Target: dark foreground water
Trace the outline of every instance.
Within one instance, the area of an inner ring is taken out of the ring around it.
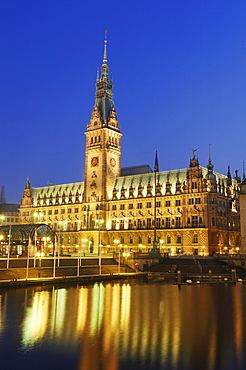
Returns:
[[[87,369],[91,370],[98,369],[112,370],[121,369],[190,369],[246,369],[246,284],[223,284],[182,286],[179,290],[177,286],[158,283],[147,283],[131,280],[112,283],[99,283],[88,287],[82,286],[59,288],[37,288],[0,291],[0,368],[8,370],[15,369],[58,369]]]

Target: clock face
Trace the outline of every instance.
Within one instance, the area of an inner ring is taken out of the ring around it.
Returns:
[[[92,157],[91,162],[91,166],[93,167],[97,167],[99,164],[99,157]]]
[[[110,164],[113,168],[116,164],[116,160],[113,158],[111,158],[110,160]]]

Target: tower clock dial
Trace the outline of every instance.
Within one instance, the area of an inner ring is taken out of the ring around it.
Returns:
[[[99,157],[92,157],[91,162],[91,166],[93,167],[97,167],[99,164]]]

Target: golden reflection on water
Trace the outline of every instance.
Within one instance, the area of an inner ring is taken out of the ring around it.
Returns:
[[[0,309],[0,338],[3,333],[4,333],[6,325],[5,326],[6,318],[7,300],[7,294],[3,294],[5,295],[0,295]]]
[[[138,284],[117,282],[115,283],[98,283],[88,287],[71,287],[67,289],[27,290],[21,328],[21,340],[22,348],[30,349],[42,341],[48,345],[52,343],[54,351],[58,348],[72,349],[77,351],[79,359],[79,369],[87,369],[118,370],[120,361],[137,361],[139,368],[154,368],[189,369],[194,368],[193,363],[200,363],[202,368],[209,369],[226,368],[234,355],[236,363],[236,368],[243,368],[246,326],[245,321],[246,285],[224,286],[183,286],[179,290],[177,286],[158,284]],[[7,296],[0,295],[0,334],[6,330]]]
[[[22,340],[23,347],[29,347],[39,340],[44,336],[47,329],[48,323],[49,311],[50,295],[48,291],[43,291],[35,294],[32,300],[31,306],[26,308],[25,316],[23,321]]]

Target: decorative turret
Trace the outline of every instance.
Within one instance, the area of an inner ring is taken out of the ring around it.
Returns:
[[[181,183],[179,179],[179,173],[177,173],[176,186],[175,193],[177,194],[181,194]]]
[[[28,207],[33,206],[33,200],[31,187],[29,178],[27,178],[24,191],[23,196],[20,203],[21,207]]]
[[[200,192],[204,191],[203,178],[202,170],[201,170],[198,159],[195,153],[198,150],[197,149],[191,150],[193,155],[191,159],[190,160],[190,165],[188,169],[187,170],[187,186],[185,192],[191,193],[194,192]]]
[[[235,170],[235,175],[234,179],[238,182],[236,183],[240,183],[240,181],[241,183],[240,178],[238,174],[239,170]]]
[[[231,186],[232,185],[232,181],[230,169],[230,165],[228,166],[227,177],[227,186]]]
[[[205,178],[207,181],[207,190],[211,192],[215,192],[216,190],[216,176],[213,172],[214,164],[213,166],[210,152],[210,145],[209,147],[209,156],[207,168],[207,173],[205,177]]]
[[[169,176],[167,176],[166,183],[166,188],[165,195],[171,195],[172,194],[171,191],[171,187],[172,185],[169,180]]]

